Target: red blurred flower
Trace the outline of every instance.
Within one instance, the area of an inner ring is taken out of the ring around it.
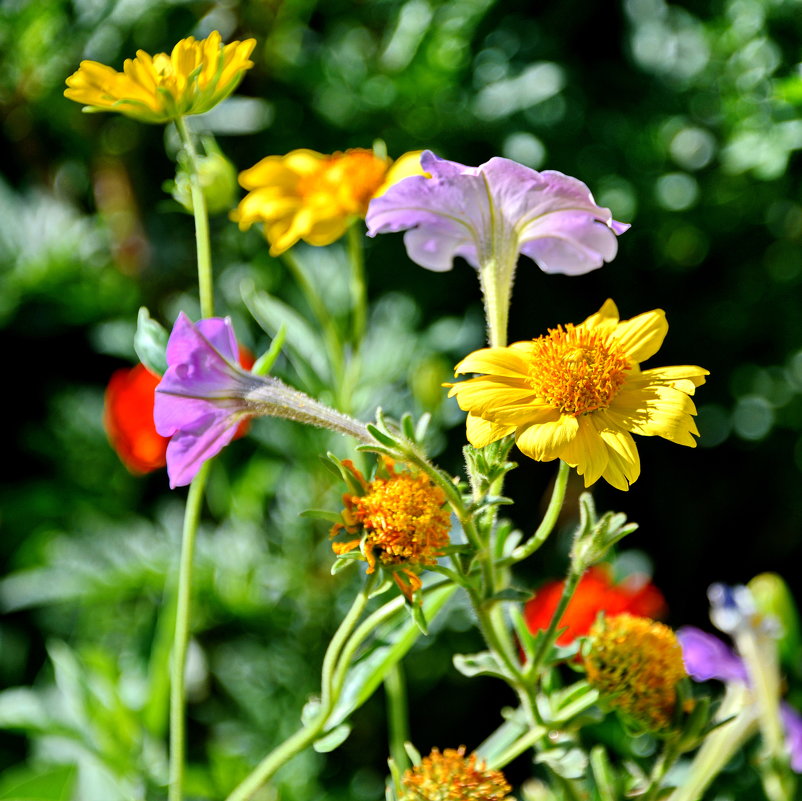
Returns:
[[[586,635],[600,611],[611,617],[624,613],[642,617],[659,618],[665,614],[666,604],[662,594],[645,576],[634,574],[617,584],[613,582],[609,566],[599,565],[589,569],[580,580],[576,591],[568,605],[558,628],[568,628],[557,639],[558,645],[568,645],[578,637]],[[528,628],[534,633],[547,628],[556,609],[563,590],[564,581],[552,581],[537,590],[535,597],[525,604],[524,615]]]
[[[161,378],[140,363],[132,368],[123,368],[113,373],[105,392],[104,425],[111,444],[126,467],[133,473],[142,474],[164,467],[166,463],[166,449],[169,438],[160,436],[156,431],[153,416],[155,389]],[[240,365],[247,370],[252,367],[255,359],[248,349],[241,347],[239,353]],[[249,427],[246,420],[239,425],[235,437],[245,436]]]

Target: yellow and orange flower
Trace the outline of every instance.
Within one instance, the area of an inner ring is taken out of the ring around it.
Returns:
[[[435,485],[423,474],[397,470],[389,458],[384,464],[383,474],[368,482],[348,459],[342,465],[351,473],[362,490],[360,494],[347,493],[343,495],[342,523],[337,523],[331,528],[332,548],[336,554],[344,554],[359,548],[368,564],[367,573],[374,572],[377,562],[390,571],[397,585],[407,599],[411,601],[413,594],[422,586],[418,574],[422,567],[436,564],[442,550],[449,544],[450,516],[444,491]]]
[[[681,646],[673,630],[661,623],[645,618],[622,614],[610,619],[600,618],[591,628],[583,657],[589,683],[600,692],[608,704],[648,730],[659,731],[668,728],[672,723],[677,700],[677,684],[688,675],[684,665]]]
[[[436,748],[427,756],[422,759],[420,764],[406,771],[402,779],[405,792],[400,801],[514,801],[509,795],[511,789],[502,772],[488,769],[483,761],[477,761],[476,755],[465,756],[465,745],[457,749],[445,749],[442,753]]]
[[[694,448],[698,431],[692,418],[697,412],[689,396],[704,382],[708,371],[698,366],[674,366],[641,370],[640,364],[658,351],[669,328],[663,311],[658,309],[621,322],[616,305],[608,299],[599,311],[578,325],[559,326],[537,339],[474,351],[456,366],[455,373],[485,373],[478,377],[447,386],[467,413],[467,439],[478,448],[513,433],[520,451],[539,462],[559,459],[576,468],[588,487],[601,477],[623,491],[639,477],[640,465],[637,449],[631,433],[660,437]]]
[[[143,122],[164,123],[185,115],[200,114],[209,110],[231,94],[239,83],[245,71],[254,65],[249,57],[256,43],[255,39],[235,41],[223,46],[219,32],[214,31],[205,39],[197,41],[193,36],[183,39],[176,44],[171,54],[159,53],[153,56],[140,49],[134,59],[125,59],[122,73],[96,61],[82,60],[78,70],[67,79],[66,98],[85,104],[85,111],[116,111]]]
[[[326,155],[307,149],[294,150],[283,156],[268,156],[239,175],[239,182],[249,192],[231,215],[243,231],[256,223],[262,223],[272,256],[278,256],[301,240],[315,246],[328,245],[340,238],[356,218],[364,218],[370,201],[398,181],[411,175],[422,174],[419,151],[407,153],[394,162],[367,149],[358,148]]]

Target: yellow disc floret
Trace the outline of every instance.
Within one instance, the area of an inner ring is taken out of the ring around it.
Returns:
[[[458,749],[445,749],[442,753],[436,748],[415,767],[406,772],[402,781],[405,791],[401,801],[513,801],[509,795],[511,788],[501,772],[487,769],[485,762],[478,762],[475,754],[465,757],[465,746]]]
[[[349,461],[342,463],[351,472],[364,489],[364,494],[344,494],[343,523],[335,524],[331,531],[333,538],[345,533],[356,538],[331,543],[335,553],[342,554],[360,547],[368,563],[368,573],[374,572],[377,561],[388,568],[401,568],[401,575],[394,573],[395,580],[408,598],[420,587],[420,580],[415,572],[424,566],[435,564],[443,548],[449,544],[450,516],[443,490],[432,484],[427,476],[404,471],[397,472],[391,460],[385,464],[386,475],[376,477],[369,483]]]
[[[535,339],[530,357],[529,382],[538,397],[562,414],[576,416],[607,408],[625,382],[625,372],[631,365],[625,353],[607,341],[607,337],[592,330],[570,324],[549,330],[548,335]]]
[[[608,704],[650,731],[659,731],[669,728],[673,719],[677,696],[677,684],[686,676],[681,647],[672,629],[651,619],[622,614],[608,619],[600,618],[590,630],[584,661],[589,683],[598,690]]]

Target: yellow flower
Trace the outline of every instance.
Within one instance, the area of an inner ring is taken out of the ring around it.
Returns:
[[[393,163],[390,159],[377,156],[371,150],[358,148],[327,155],[306,149],[294,150],[284,156],[268,156],[239,175],[239,182],[249,192],[231,215],[243,231],[255,223],[263,223],[265,236],[270,244],[270,254],[277,257],[301,240],[316,246],[328,245],[340,238],[356,218],[365,216],[370,199],[381,194],[394,183],[412,174],[422,174],[420,166],[420,152],[409,152]]]
[[[636,617],[625,613],[611,618],[600,618],[590,630],[584,658],[588,682],[599,691],[608,704],[649,730],[658,731],[668,728],[672,724],[677,698],[677,684],[686,676],[681,647],[673,630],[667,626],[647,618]]]
[[[406,791],[400,801],[514,801],[508,794],[512,790],[501,771],[488,770],[484,762],[477,762],[475,753],[465,758],[465,745],[458,749],[445,749],[442,754],[437,748],[433,749],[430,755],[422,759],[421,764],[406,771],[401,781]]]
[[[82,61],[78,70],[66,80],[65,97],[86,105],[84,111],[117,111],[143,122],[164,123],[185,115],[204,113],[231,94],[247,69],[254,65],[249,57],[256,43],[255,39],[235,41],[223,46],[219,32],[215,31],[208,38],[198,41],[191,37],[178,41],[171,54],[159,53],[152,57],[140,49],[135,58],[125,60],[122,73],[95,61]]]
[[[450,513],[446,505],[446,494],[424,475],[405,471],[397,472],[391,459],[385,461],[385,476],[379,475],[369,483],[350,461],[346,460],[342,465],[350,471],[362,489],[362,494],[344,494],[343,523],[336,523],[331,530],[331,537],[337,537],[344,532],[347,538],[332,543],[333,552],[340,554],[360,548],[368,564],[367,573],[374,572],[377,561],[392,572],[394,580],[409,601],[422,584],[417,573],[423,566],[436,564],[441,550],[449,544]]]
[[[663,310],[653,310],[621,323],[616,305],[608,299],[599,311],[580,324],[561,326],[534,340],[514,343],[507,347],[484,348],[469,355],[456,366],[455,373],[483,373],[487,374],[449,386],[462,409],[468,411],[467,438],[477,449],[514,432],[518,449],[534,460],[548,461],[560,458],[583,475],[587,487],[601,477],[623,491],[640,475],[639,455],[630,432],[648,436],[655,435],[694,448],[698,431],[692,418],[697,412],[690,397],[709,372],[698,366],[675,366],[641,370],[639,364],[657,353],[669,328]]]

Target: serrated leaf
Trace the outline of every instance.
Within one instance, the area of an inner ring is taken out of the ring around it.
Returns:
[[[347,739],[351,731],[350,725],[343,723],[325,734],[313,743],[314,750],[319,753],[327,753],[333,751]]]
[[[134,348],[140,361],[150,370],[161,377],[167,369],[166,350],[169,335],[166,329],[159,323],[151,318],[148,309],[144,306],[139,309],[137,320],[137,326],[134,338]]]

